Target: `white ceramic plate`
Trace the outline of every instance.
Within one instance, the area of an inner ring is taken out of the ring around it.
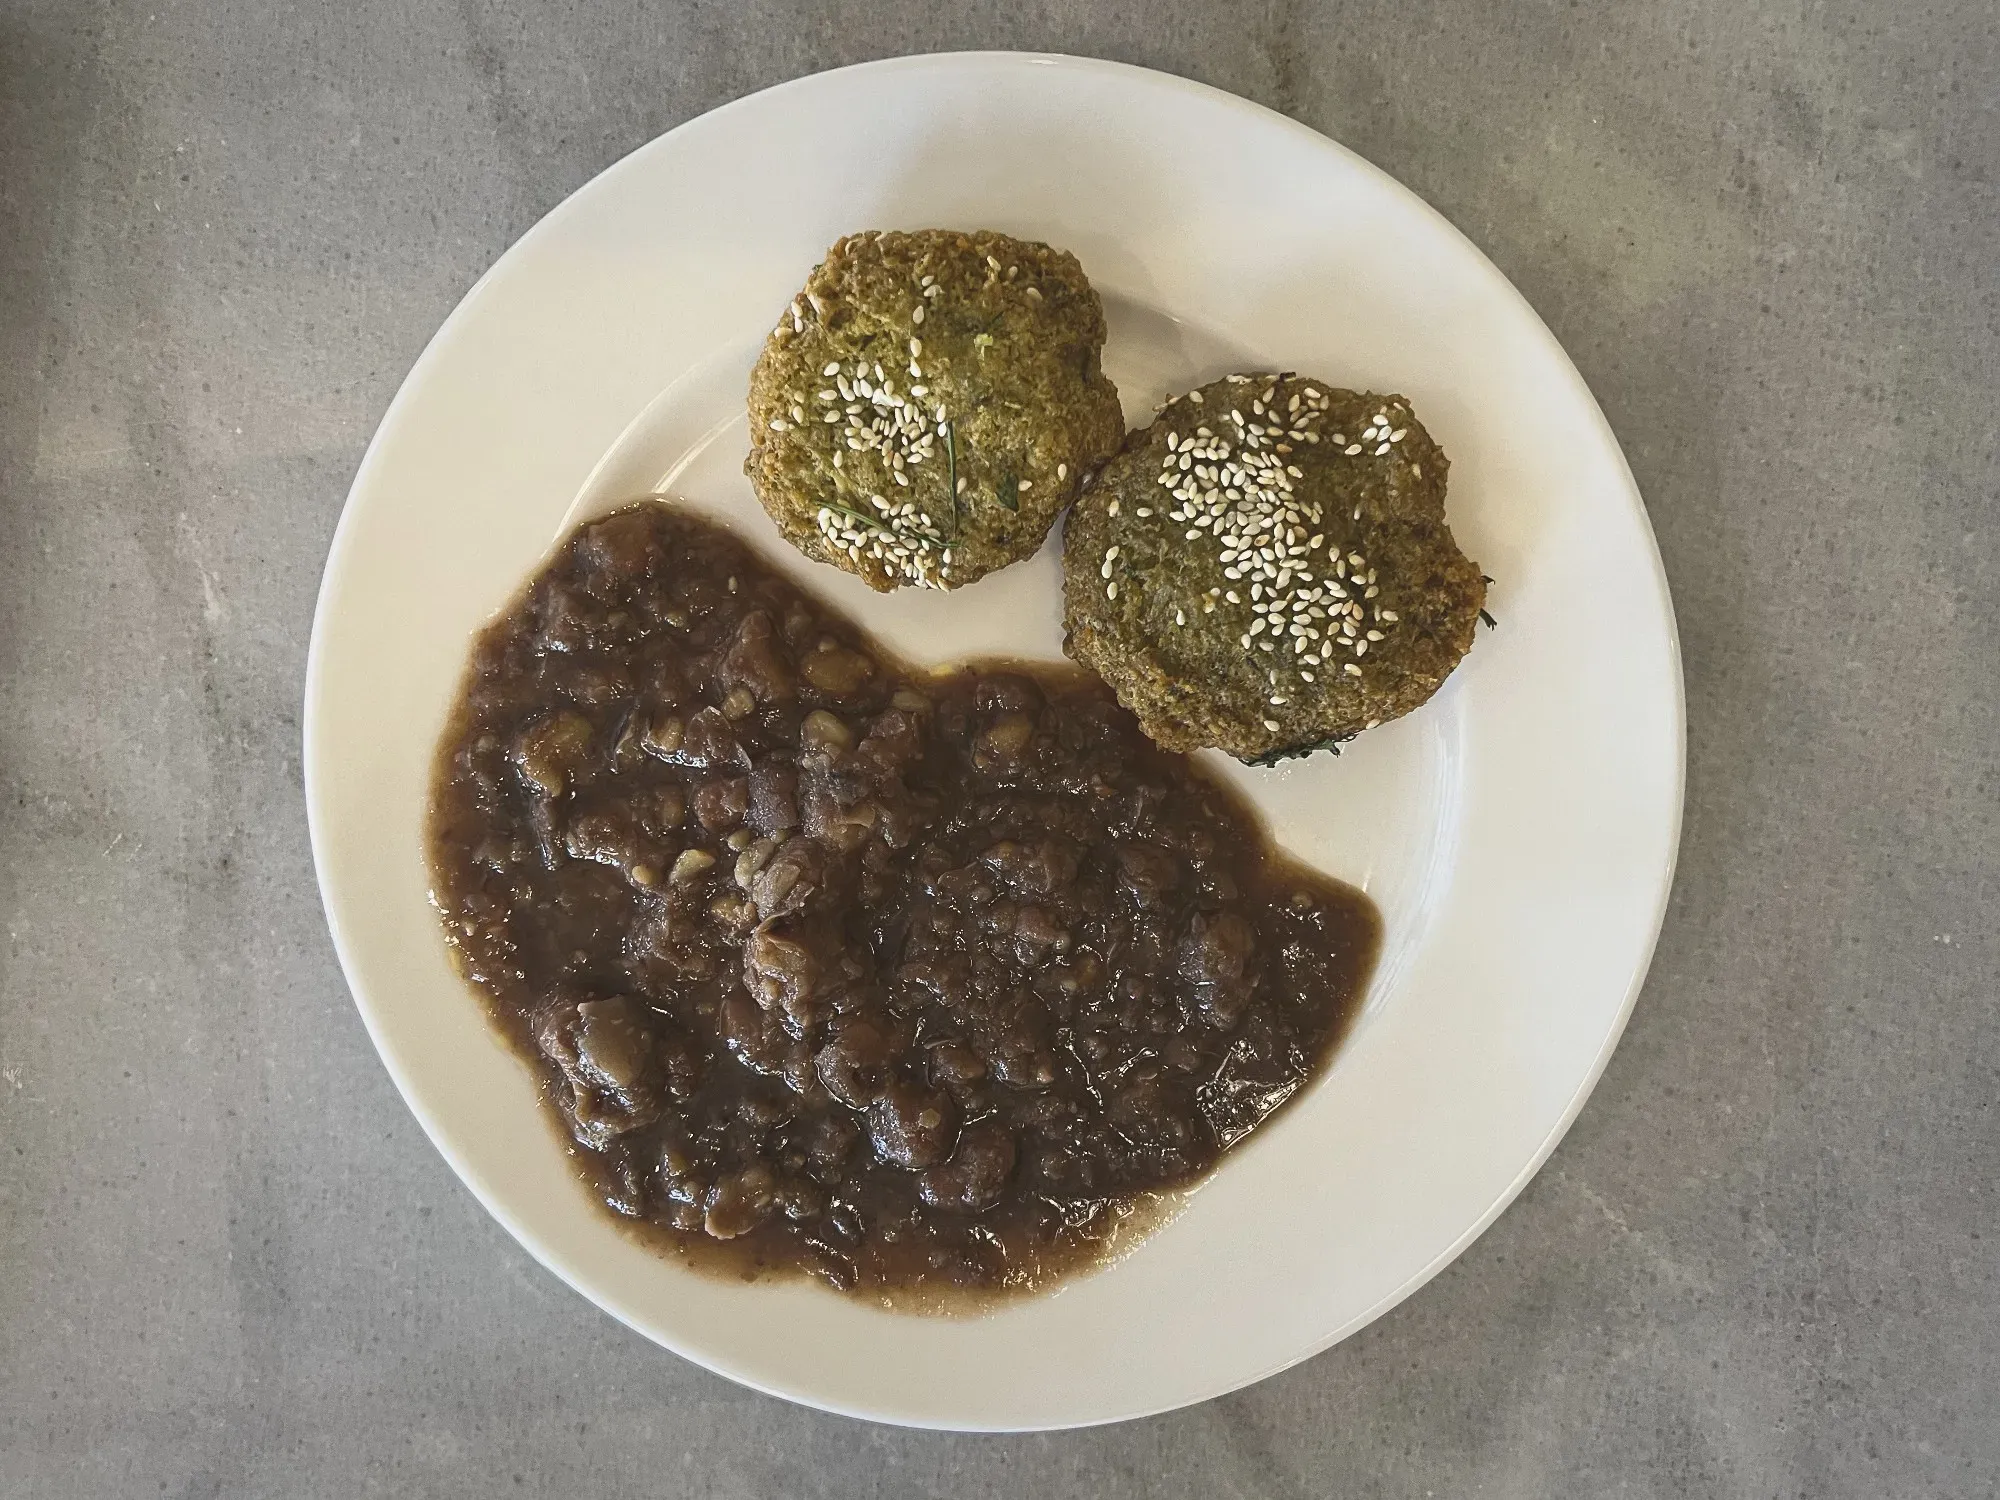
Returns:
[[[1576,1114],[1617,1040],[1646,968],[1670,883],[1681,801],[1683,733],[1677,644],[1657,550],[1621,452],[1575,369],[1524,301],[1473,247],[1411,193],[1335,144],[1282,117],[1207,88],[1130,67],[1050,57],[962,55],[898,60],[811,77],[734,103],[655,140],[578,191],[503,256],[446,322],[403,385],[361,465],[332,549],[315,622],[306,701],[306,783],[317,867],[334,939],[362,1015],[396,1084],[440,1151],[489,1210],[551,1270],[631,1327],[724,1375],[804,1403],[893,1422],[961,1428],[1044,1428],[1134,1417],[1215,1396],[1284,1368],[1365,1325],[1449,1263],[1520,1190]],[[1329,757],[1274,771],[1231,770],[1293,852],[1369,891],[1384,912],[1386,948],[1361,1021],[1319,1086],[1227,1163],[1177,1218],[1112,1268],[985,1318],[942,1320],[888,1314],[807,1284],[743,1286],[699,1278],[636,1247],[588,1205],[537,1105],[533,1083],[449,968],[428,901],[421,831],[431,757],[476,629],[509,600],[572,519],[665,485],[739,529],[910,658],[998,651],[1059,658],[1059,573],[1052,550],[956,594],[882,596],[780,548],[741,476],[744,382],[759,341],[829,242],[858,227],[990,227],[1072,248],[1106,299],[1112,333],[1105,362],[1137,421],[1163,396],[1239,368],[1296,368],[1342,385],[1406,393],[1453,462],[1448,512],[1460,541],[1491,575],[1498,623],[1431,705]]]

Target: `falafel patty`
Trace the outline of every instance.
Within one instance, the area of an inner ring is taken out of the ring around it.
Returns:
[[[1470,648],[1486,595],[1481,570],[1459,550],[1443,517],[1448,462],[1401,396],[1346,391],[1291,375],[1232,375],[1167,403],[1151,426],[1134,433],[1071,512],[1064,535],[1066,651],[1104,678],[1157,744],[1183,751],[1212,746],[1252,762],[1327,748],[1427,702]]]
[[[991,232],[930,231],[857,233],[835,243],[767,340],[749,386],[751,448],[745,467],[761,503],[786,537],[806,555],[853,572],[878,591],[906,585],[952,589],[1034,553],[1089,474],[1116,450],[1125,430],[1117,392],[1100,367],[1106,328],[1101,302],[1073,254]]]

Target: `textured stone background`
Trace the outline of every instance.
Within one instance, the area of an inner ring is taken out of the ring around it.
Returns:
[[[1263,1496],[1992,1496],[2000,1484],[2000,1020],[1996,405],[2000,379],[2000,48],[1981,0],[1294,3],[1205,0],[688,0],[667,4],[446,0],[0,0],[0,1397],[0,1492],[10,1497],[466,1495]],[[876,1429],[756,1397],[645,1345],[536,1268],[455,1182],[396,1099],[349,1002],[320,917],[302,813],[297,716],[313,591],[347,483],[373,426],[424,340],[479,272],[544,211],[621,153],[702,110],[802,72],[892,53],[977,46],[1092,52],[1184,73],[1281,108],[1369,156],[1443,209],[1517,281],[1579,363],[1625,444],[1658,528],[1682,621],[1690,711],[1690,793],[1678,886],[1647,993],[1596,1097],[1546,1170],[1492,1230],[1426,1291],[1339,1349],[1241,1395],[1145,1423],[1075,1435],[973,1440]]]

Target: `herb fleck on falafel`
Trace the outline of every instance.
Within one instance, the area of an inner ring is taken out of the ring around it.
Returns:
[[[1470,648],[1485,597],[1485,579],[1459,549],[1443,516],[1448,463],[1402,396],[1350,392],[1291,375],[1235,375],[1169,402],[1151,426],[1133,434],[1071,513],[1065,533],[1066,650],[1105,679],[1155,742],[1175,751],[1215,746],[1247,761],[1329,747],[1427,702]]]
[[[745,466],[759,499],[787,539],[807,555],[853,572],[879,591],[904,586],[955,588],[1033,553],[1089,475],[1116,450],[1124,432],[1117,392],[1100,367],[1106,331],[1102,307],[1074,255],[995,233],[936,231],[859,233],[835,243],[770,335],[752,376],[749,405],[752,446]]]

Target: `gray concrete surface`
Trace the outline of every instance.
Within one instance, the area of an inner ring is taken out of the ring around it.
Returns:
[[[800,0],[323,0],[0,0],[0,1391],[0,1496],[1257,1496],[1977,1496],[2000,1490],[2000,1027],[1996,401],[2000,380],[2000,49],[1982,0],[1564,3]],[[1347,1345],[1246,1393],[1169,1417],[1087,1434],[976,1440],[880,1430],[756,1397],[650,1348],[538,1270],[456,1183],[399,1104],[349,1004],[316,903],[301,803],[297,714],[313,590],[349,477],[377,418],[432,328],[509,241],[599,167],[676,122],[760,86],[848,60],[965,45],[1097,52],[1184,73],[1282,108],[1363,152],[1440,206],[1516,280],[1576,358],[1626,445],[1659,531],[1685,631],[1692,771],[1680,877],[1652,978],[1627,1038],[1577,1129],[1515,1207],[1435,1284]]]

